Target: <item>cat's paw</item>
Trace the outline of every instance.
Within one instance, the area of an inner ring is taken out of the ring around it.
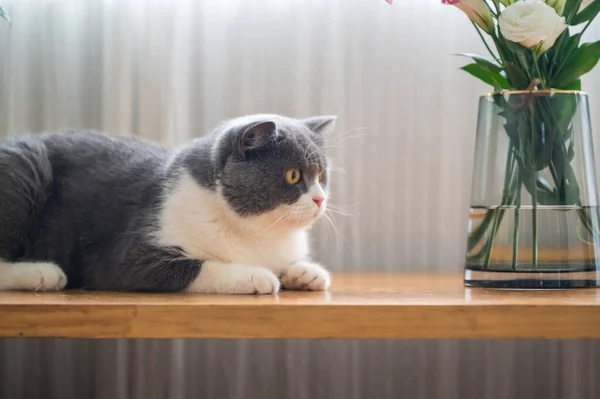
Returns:
[[[219,294],[273,294],[278,292],[280,287],[280,283],[276,276],[268,269],[253,266],[215,262],[205,262],[202,267],[198,276],[188,288],[187,292]]]
[[[237,276],[236,275],[237,281],[234,293],[245,294],[273,294],[278,292],[280,288],[280,283],[276,276],[269,270],[262,268],[252,268],[256,270],[245,272]]]
[[[61,268],[53,263],[39,262],[33,262],[29,263],[24,263],[2,264],[2,272],[0,276],[0,288],[7,290],[45,291],[58,291],[63,289],[67,283],[67,278]]]
[[[331,278],[329,272],[319,265],[315,263],[302,261],[293,264],[282,270],[281,280],[284,288],[289,289],[301,290],[324,291],[330,287],[331,283]]]

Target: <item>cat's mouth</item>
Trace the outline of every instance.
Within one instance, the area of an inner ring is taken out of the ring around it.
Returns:
[[[299,204],[288,207],[280,208],[270,217],[269,224],[271,226],[270,230],[276,227],[296,229],[300,229],[308,227],[314,224],[322,217],[326,210],[326,206],[315,207],[312,203],[311,205],[305,204]]]
[[[319,220],[322,216],[323,211],[320,209],[312,213],[306,214],[302,216],[297,217],[290,221],[291,227],[298,228],[304,228],[310,226]]]
[[[312,215],[310,219],[311,219],[311,223],[313,223],[320,219],[325,213],[326,212],[326,208],[325,207],[321,207],[315,211]]]

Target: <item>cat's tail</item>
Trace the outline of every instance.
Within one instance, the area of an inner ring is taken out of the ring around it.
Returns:
[[[28,245],[28,241],[49,195],[53,181],[51,164],[48,155],[48,150],[42,139],[34,135],[29,135],[9,139],[0,143],[0,258],[7,260],[21,256]]]

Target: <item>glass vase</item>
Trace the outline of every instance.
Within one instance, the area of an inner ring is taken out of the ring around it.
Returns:
[[[595,173],[596,167],[594,156],[587,95],[583,92],[534,90],[530,91],[508,91],[480,97],[469,221],[465,276],[465,285],[473,287],[529,289],[599,287],[598,256],[600,229]]]

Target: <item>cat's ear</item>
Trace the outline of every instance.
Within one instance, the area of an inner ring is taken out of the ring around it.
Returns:
[[[312,131],[323,136],[327,136],[334,130],[337,120],[337,116],[318,116],[305,119],[302,122]]]
[[[260,149],[269,143],[272,138],[276,136],[276,126],[274,122],[270,121],[266,121],[253,124],[246,127],[239,139],[239,149],[242,154],[248,151]]]

